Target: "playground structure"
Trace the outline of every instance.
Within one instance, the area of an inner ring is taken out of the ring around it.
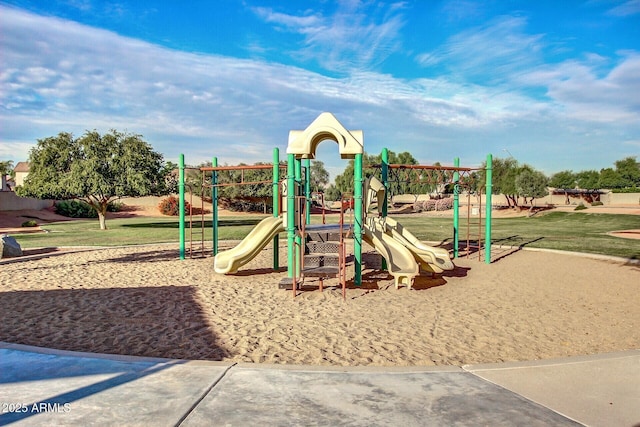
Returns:
[[[414,279],[422,271],[436,273],[455,269],[447,250],[425,245],[397,221],[387,215],[388,172],[407,165],[388,165],[388,149],[382,151],[381,180],[371,176],[365,181],[363,174],[364,134],[361,130],[349,131],[330,113],[322,113],[304,130],[290,130],[287,152],[286,177],[280,182],[280,168],[279,149],[274,149],[272,165],[241,166],[245,169],[273,169],[273,180],[259,182],[273,185],[273,216],[264,219],[235,247],[226,251],[218,252],[217,188],[223,184],[217,183],[217,171],[239,167],[219,166],[215,157],[210,168],[200,168],[203,174],[211,172],[211,188],[213,208],[213,250],[215,272],[222,274],[233,273],[256,256],[269,242],[273,242],[274,271],[279,269],[278,250],[279,233],[287,232],[287,277],[279,283],[282,288],[290,287],[295,295],[306,277],[318,277],[321,290],[324,278],[339,277],[344,297],[346,286],[346,238],[353,238],[353,282],[356,287],[362,285],[362,242],[370,244],[383,258],[383,265],[394,278],[396,288],[403,284],[410,289]],[[341,159],[354,159],[354,193],[352,199],[340,202],[341,207],[352,207],[353,221],[347,225],[344,220],[344,209],[341,209],[339,225],[310,225],[311,202],[310,181],[310,160],[314,158],[317,146],[325,140],[337,142]],[[453,258],[458,256],[459,234],[459,173],[467,173],[473,169],[460,167],[457,158],[453,168],[418,166],[410,167],[435,168],[452,172],[454,188],[454,235]],[[485,262],[490,263],[491,227],[491,155],[487,157],[486,177]],[[180,258],[185,259],[185,214],[184,156],[181,154],[179,182],[180,200]],[[368,214],[375,201],[378,212]],[[480,235],[476,241],[480,250],[481,240]],[[467,231],[467,249],[470,246]]]

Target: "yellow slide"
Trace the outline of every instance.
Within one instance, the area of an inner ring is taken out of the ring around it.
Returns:
[[[419,269],[412,253],[404,245],[389,234],[386,233],[381,223],[375,218],[369,218],[369,220],[364,226],[363,240],[374,247],[387,261],[389,271],[394,277],[396,290],[401,283],[405,285],[410,289],[413,283],[414,278],[419,274]]]
[[[445,270],[452,270],[455,268],[453,263],[450,258],[447,250],[426,245],[401,224],[391,217],[387,217],[383,220],[386,232],[390,234],[412,252],[416,259],[424,270],[436,273],[441,273]]]
[[[282,217],[267,217],[254,227],[248,235],[235,247],[229,250],[220,252],[215,256],[214,263],[214,269],[216,273],[222,274],[235,273],[243,265],[247,263],[251,260],[279,233],[285,230]]]

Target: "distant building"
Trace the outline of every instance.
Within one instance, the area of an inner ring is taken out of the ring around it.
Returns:
[[[18,186],[22,186],[24,183],[24,181],[28,174],[30,170],[30,166],[28,162],[18,162],[14,168],[15,176],[15,185]]]

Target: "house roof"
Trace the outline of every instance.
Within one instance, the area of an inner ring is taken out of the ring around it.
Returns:
[[[14,170],[14,172],[29,172],[30,170],[30,166],[28,162],[19,162],[15,165]]]

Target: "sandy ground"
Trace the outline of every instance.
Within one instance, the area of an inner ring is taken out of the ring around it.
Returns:
[[[552,358],[640,348],[640,318],[637,314],[640,291],[640,268],[636,265],[542,252],[517,251],[490,265],[469,259],[456,260],[457,270],[436,278],[419,277],[414,290],[394,289],[391,276],[367,269],[363,288],[348,288],[345,302],[336,288],[303,292],[293,300],[291,292],[278,289],[278,282],[286,273],[270,271],[272,249],[266,249],[237,275],[215,275],[211,257],[180,261],[174,246],[159,245],[97,250],[0,263],[0,340],[70,350],[162,357],[270,363],[329,365],[448,365]],[[280,247],[280,260],[286,260],[286,247]],[[221,249],[232,247],[227,241]]]
[[[413,291],[394,289],[391,276],[369,269],[364,271],[365,285],[361,288],[349,288],[344,302],[338,289],[305,292],[293,299],[290,292],[277,289],[284,272],[271,272],[271,249],[266,249],[237,275],[215,275],[212,258],[178,260],[177,247],[163,245],[61,253],[47,251],[46,257],[38,258],[38,249],[26,251],[34,257],[0,261],[0,340],[61,349],[146,356],[252,362],[329,365],[455,365],[520,360],[532,360],[640,348],[640,316],[636,316],[640,297],[640,269],[637,265],[541,252],[518,251],[488,266],[470,258],[456,260],[457,270],[438,278],[418,277]],[[42,223],[68,219],[47,211],[0,212],[0,232],[10,232],[28,218]],[[157,200],[143,199],[116,216],[157,216]],[[597,207],[580,212],[625,213],[640,214],[636,207]],[[639,238],[640,230],[620,233],[624,237]],[[498,211],[496,216],[527,215],[510,211]],[[286,260],[286,247],[280,247],[280,260]],[[234,242],[222,242],[221,250],[233,246]]]

